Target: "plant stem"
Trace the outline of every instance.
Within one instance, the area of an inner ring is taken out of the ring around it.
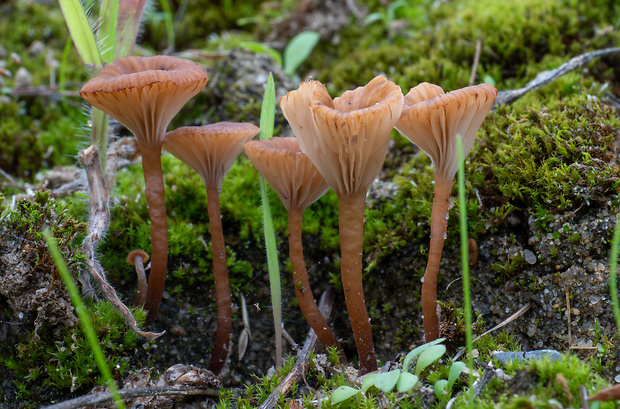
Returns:
[[[205,184],[207,192],[208,211],[209,219],[209,228],[211,236],[212,250],[213,274],[215,283],[217,310],[217,327],[214,346],[208,369],[215,374],[219,374],[226,362],[230,345],[230,337],[232,329],[232,308],[231,293],[227,268],[226,255],[226,251],[220,213],[219,192],[216,185]]]
[[[293,283],[298,302],[301,310],[308,323],[325,347],[333,346],[338,349],[340,357],[340,361],[343,365],[347,363],[343,350],[335,335],[320,311],[316,303],[311,289],[307,272],[303,256],[302,235],[301,229],[302,225],[303,208],[293,207],[288,210],[289,238],[289,253],[291,265],[293,273]]]
[[[421,301],[425,334],[425,342],[429,342],[439,338],[439,322],[437,312],[437,280],[439,268],[448,222],[448,214],[450,206],[450,198],[452,187],[452,180],[436,177],[431,217],[431,232],[429,256],[423,282],[421,293]]]
[[[339,230],[341,250],[341,277],[345,294],[346,305],[349,313],[360,362],[360,375],[376,370],[377,366],[370,323],[364,300],[362,273],[363,229],[365,205],[365,192],[359,193],[350,196],[338,195],[339,217]]]
[[[151,224],[151,266],[145,304],[145,308],[148,312],[145,324],[150,325],[155,321],[164,291],[168,256],[168,230],[165,200],[165,190],[163,182],[163,174],[161,166],[161,148],[151,149],[141,147],[142,161],[145,183],[145,193]]]

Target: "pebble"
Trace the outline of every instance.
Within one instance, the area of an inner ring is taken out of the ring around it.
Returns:
[[[544,357],[548,357],[552,360],[561,360],[561,355],[558,351],[554,350],[543,349],[541,350],[532,351],[524,352],[498,352],[493,354],[492,357],[496,359],[501,364],[506,364],[515,360],[525,360],[523,361],[540,360],[544,358]]]
[[[523,255],[526,262],[531,265],[535,264],[537,260],[535,254],[531,251],[527,249],[525,251],[524,249]]]

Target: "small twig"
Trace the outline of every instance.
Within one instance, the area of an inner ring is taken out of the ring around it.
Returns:
[[[103,268],[96,258],[96,248],[102,236],[106,233],[109,226],[110,215],[109,210],[109,191],[101,170],[98,150],[93,146],[79,152],[79,161],[85,169],[90,188],[90,209],[89,232],[83,242],[82,249],[86,259],[86,264],[90,273],[99,283],[104,294],[109,301],[124,315],[132,329],[142,336],[153,339],[165,334],[163,333],[147,332],[140,330],[136,321],[128,308],[118,297],[113,287],[108,283]]]
[[[286,397],[291,390],[292,384],[305,375],[309,367],[309,357],[318,339],[316,333],[311,329],[308,334],[307,338],[302,349],[298,352],[295,365],[289,373],[271,393],[260,406],[260,409],[270,409],[275,407],[281,397]],[[322,315],[327,318],[331,312],[335,296],[333,289],[329,289],[323,293],[320,300],[319,309]]]
[[[355,16],[358,21],[359,22],[360,22],[365,18],[364,13],[359,10],[354,0],[345,0],[345,3],[350,12]]]
[[[594,51],[580,55],[571,59],[567,62],[556,69],[539,74],[535,79],[529,82],[522,88],[514,90],[508,90],[499,92],[492,108],[492,110],[503,104],[509,105],[529,92],[537,89],[552,82],[556,79],[565,74],[583,66],[593,60],[611,54],[620,53],[620,47],[613,47]]]
[[[492,380],[495,375],[495,370],[493,366],[481,362],[477,365],[485,370],[481,378],[475,383],[474,392],[474,398],[479,397],[483,392],[486,385]]]
[[[497,330],[501,328],[510,323],[526,312],[530,307],[530,303],[527,303],[520,309],[513,314],[504,321],[475,338],[472,342],[473,343],[492,332]],[[461,357],[466,349],[464,346],[454,357],[453,360],[456,360]]]
[[[478,38],[476,42],[476,46],[474,58],[470,77],[469,82],[469,86],[475,85],[474,84],[474,83],[476,76],[480,57],[481,51],[482,42],[481,38]]]
[[[211,396],[215,397],[219,396],[220,389],[186,386],[159,386],[155,387],[148,387],[123,389],[118,391],[122,399],[129,399],[153,396]],[[74,399],[47,406],[41,409],[76,409],[91,405],[109,402],[113,400],[112,392],[103,392],[82,396]]]

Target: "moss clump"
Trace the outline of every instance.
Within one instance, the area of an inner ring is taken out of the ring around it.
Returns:
[[[471,160],[477,164],[477,170],[468,175],[491,213],[503,218],[516,209],[523,209],[534,215],[540,223],[544,224],[548,214],[573,210],[585,205],[590,207],[603,206],[618,193],[619,175],[615,157],[614,139],[618,126],[618,120],[610,110],[585,94],[569,96],[552,110],[537,105],[518,111],[503,106],[485,125],[486,132],[479,139],[480,148],[475,151]]]
[[[87,341],[77,322],[71,302],[42,236],[43,229],[49,229],[57,241],[70,270],[77,277],[85,273],[82,265],[84,258],[78,247],[87,225],[70,217],[57,201],[50,198],[47,192],[36,191],[33,200],[21,199],[10,209],[5,209],[0,196],[0,306],[4,321],[12,322],[0,345],[0,369],[6,376],[0,382],[0,404],[19,405],[10,407],[33,407],[58,395],[79,390],[83,392],[97,383],[99,374]],[[102,344],[106,358],[116,374],[122,373],[127,366],[136,341],[136,334],[128,329],[123,317],[107,302],[91,303],[88,307],[95,330]],[[137,312],[138,319],[144,319],[143,313]]]
[[[406,89],[424,81],[436,83],[449,90],[467,86],[478,37],[482,42],[477,82],[488,75],[502,88],[511,88],[524,83],[527,77],[543,69],[539,64],[547,54],[565,57],[589,50],[612,46],[619,38],[614,30],[603,31],[603,27],[612,26],[616,23],[612,16],[617,15],[618,5],[606,1],[592,2],[542,2],[534,0],[491,3],[472,0],[455,4],[445,3],[425,9],[426,23],[421,27],[413,6],[402,7],[397,10],[400,15],[409,16],[410,27],[395,33],[391,40],[386,39],[384,30],[377,25],[368,27],[352,24],[342,33],[342,43],[336,48],[327,46],[324,55],[313,58],[320,70],[316,78],[328,82],[333,89],[344,89],[364,83],[379,73],[383,73]],[[510,22],[499,21],[496,16],[510,14]],[[329,59],[328,55],[348,57]]]

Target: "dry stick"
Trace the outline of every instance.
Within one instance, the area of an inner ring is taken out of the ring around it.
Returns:
[[[481,38],[478,38],[476,42],[476,46],[473,64],[472,63],[472,68],[469,81],[469,86],[473,86],[477,72],[481,51],[481,50],[482,43]]]
[[[291,207],[288,212],[289,238],[289,246],[290,260],[293,273],[293,283],[299,306],[310,327],[314,330],[322,344],[326,347],[333,346],[337,348],[339,352],[341,365],[347,363],[344,352],[334,333],[317,307],[310,285],[308,276],[303,256],[302,239],[302,231],[301,233],[303,209],[298,207]]]
[[[431,235],[429,249],[429,255],[421,292],[421,302],[423,317],[423,322],[425,333],[425,341],[429,342],[439,338],[439,321],[437,311],[437,279],[439,268],[448,222],[448,214],[450,206],[450,198],[452,187],[452,180],[436,177],[434,190],[434,194],[431,217]]]
[[[217,327],[214,346],[208,369],[218,375],[226,362],[230,346],[230,338],[232,330],[232,304],[226,258],[226,252],[220,213],[219,194],[217,186],[205,183],[207,193],[207,197],[209,221],[209,227],[212,243],[213,274],[215,283],[217,310]]]
[[[339,231],[341,250],[341,276],[347,309],[349,313],[354,336],[356,343],[360,365],[360,375],[377,370],[377,364],[368,313],[365,304],[363,289],[362,274],[363,228],[365,205],[365,191],[351,196],[344,196],[338,193],[339,221]]]
[[[145,193],[151,224],[151,264],[145,306],[147,312],[146,325],[152,325],[157,315],[163,295],[165,284],[168,256],[168,228],[165,201],[165,190],[163,182],[163,174],[161,166],[161,148],[150,149],[141,147],[142,161],[145,184]]]
[[[280,397],[286,397],[291,390],[292,384],[305,374],[309,368],[309,357],[318,338],[314,330],[312,328],[309,332],[303,347],[298,353],[296,358],[296,362],[293,368],[289,373],[271,393],[261,405],[259,409],[270,409],[276,406]],[[322,294],[318,307],[323,317],[326,318],[330,315],[335,297],[335,291],[331,288]]]
[[[576,69],[581,67],[591,61],[609,54],[620,53],[620,47],[613,47],[594,51],[580,55],[571,59],[567,62],[556,69],[539,74],[535,79],[529,82],[522,88],[514,90],[500,91],[492,107],[492,111],[502,104],[509,105],[527,93],[550,83],[561,76]]]
[[[167,396],[211,396],[216,397],[220,394],[220,389],[185,386],[158,386],[154,387],[132,388],[119,390],[118,392],[122,399],[130,399],[144,397]],[[85,407],[92,405],[104,403],[113,401],[113,395],[109,392],[102,392],[83,396],[56,404],[45,407],[41,409],[76,409]]]
[[[141,331],[135,319],[128,308],[119,299],[114,289],[107,281],[104,270],[97,260],[95,250],[102,236],[106,233],[109,226],[109,191],[101,170],[98,151],[93,145],[79,153],[79,160],[85,170],[90,188],[90,210],[89,233],[84,240],[82,250],[86,258],[86,264],[90,273],[97,281],[106,297],[124,316],[133,330],[142,336],[153,339],[162,336],[164,332],[158,333]]]

